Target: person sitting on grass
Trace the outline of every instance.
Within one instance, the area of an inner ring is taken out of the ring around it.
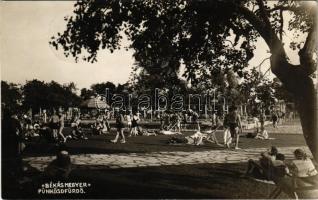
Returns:
[[[270,150],[271,151],[268,151],[261,153],[261,157],[260,157],[258,162],[252,159],[248,161],[248,165],[247,170],[245,174],[245,176],[253,175],[262,179],[269,179],[267,175],[270,170],[271,166],[272,166],[274,161],[277,160],[278,150],[275,146],[272,146]],[[282,156],[280,156],[280,160],[282,160]]]
[[[263,128],[265,127],[261,127],[261,131],[255,136],[255,140],[256,139],[266,140],[270,138],[269,137],[268,132]]]
[[[88,139],[85,135],[81,128],[80,123],[81,125],[80,115],[76,115],[73,119],[71,124],[72,132],[72,138],[75,139],[86,139],[84,140]]]
[[[64,180],[68,179],[70,172],[71,174],[72,169],[72,165],[70,157],[67,151],[59,151],[56,156],[56,159],[53,160],[44,171],[44,177],[48,178],[51,180]]]
[[[286,176],[289,172],[289,171],[286,164],[285,163],[285,158],[284,154],[278,153],[275,160],[270,160],[270,161],[266,167],[259,168],[255,168],[253,172],[254,174],[252,175],[256,176],[255,178],[258,178],[270,181],[277,181],[281,179]],[[258,177],[257,177],[257,173],[260,176]]]
[[[312,161],[302,149],[297,149],[294,151],[294,155],[295,159],[289,164],[289,168],[292,176],[299,177],[305,177],[314,176],[318,174]]]
[[[103,132],[104,127],[103,122],[103,118],[101,114],[100,113],[96,119],[94,127],[94,130],[96,134],[101,135]]]
[[[280,190],[286,193],[290,198],[294,198],[298,199],[299,198],[306,199],[313,198],[317,197],[318,193],[318,173],[312,161],[302,149],[296,149],[294,152],[295,159],[288,163],[287,164],[289,171],[288,176],[275,180],[274,181]],[[305,189],[309,187],[311,189]]]

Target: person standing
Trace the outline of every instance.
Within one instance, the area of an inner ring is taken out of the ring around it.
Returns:
[[[265,130],[265,126],[266,116],[264,110],[262,110],[260,116],[260,121],[259,119],[260,123],[260,128],[261,130]]]
[[[119,138],[120,135],[123,138],[120,141],[120,143],[126,143],[125,138],[123,131],[124,127],[124,118],[122,114],[120,113],[119,109],[117,109],[115,114],[116,124],[117,133],[115,139],[110,141],[113,143],[117,143],[117,142]]]
[[[198,120],[199,118],[199,114],[191,109],[189,109],[188,112],[191,117],[191,122],[195,124],[196,124],[197,128],[197,131],[201,132],[200,131],[200,124]]]
[[[260,129],[259,123],[259,119],[255,116],[254,115],[253,119],[255,131],[255,134],[258,134],[259,132],[259,127]]]
[[[276,128],[277,128],[278,118],[277,112],[274,110],[272,113],[272,117],[273,127]]]
[[[95,129],[97,134],[100,135],[101,135],[104,127],[103,124],[103,117],[101,113],[99,113],[95,121]]]
[[[54,109],[53,114],[50,121],[50,128],[52,129],[53,137],[56,141],[58,139],[59,123],[59,117],[56,112]]]
[[[232,106],[229,108],[229,112],[226,116],[225,125],[225,127],[229,128],[230,134],[231,134],[231,138],[234,139],[235,137],[235,149],[239,149],[238,145],[239,141],[239,133],[242,129],[241,119],[239,114],[237,112],[237,108],[236,106]]]
[[[131,132],[132,126],[132,117],[130,111],[127,116],[126,115],[128,130],[129,128],[129,134]]]
[[[228,119],[226,114],[224,117],[223,124],[224,132],[223,137],[224,145],[225,147],[230,148],[230,144],[232,143],[232,140],[228,125]]]
[[[63,142],[64,143],[65,143],[67,139],[64,135],[63,132],[64,126],[65,128],[64,123],[65,117],[63,112],[61,111],[60,110],[58,117],[59,115],[59,120],[58,135],[62,138]]]
[[[214,111],[212,115],[211,124],[212,122],[211,126],[211,130],[216,130],[219,124],[220,123],[219,118],[216,113],[216,111]]]
[[[12,180],[18,179],[22,172],[22,156],[21,158],[23,140],[22,127],[20,122],[16,114],[12,114],[7,108],[4,108],[3,113],[1,130],[2,138],[2,155],[1,159],[2,169],[2,175],[10,176]]]
[[[164,130],[164,115],[161,111],[159,114],[160,126],[160,130]]]
[[[216,137],[215,133],[219,127],[220,125],[219,117],[218,116],[215,110],[212,115],[211,124],[211,130],[209,130],[209,135],[207,139],[209,141],[214,143],[218,145],[220,145]]]
[[[47,124],[47,114],[46,110],[43,110],[42,119],[43,124]]]
[[[170,115],[169,111],[165,111],[164,116],[164,130],[169,130],[170,123],[171,119],[170,120]]]
[[[109,122],[110,118],[110,114],[109,111],[106,110],[104,115],[103,116],[103,123],[105,126],[108,132],[112,131],[111,130]]]
[[[180,117],[179,113],[174,114],[176,115],[176,128],[179,133],[181,133],[181,115]]]
[[[137,116],[135,112],[132,117],[132,126],[129,136],[130,138],[132,135],[137,136],[138,134],[138,130],[139,129],[138,125],[139,127],[138,123],[139,119],[138,114]]]

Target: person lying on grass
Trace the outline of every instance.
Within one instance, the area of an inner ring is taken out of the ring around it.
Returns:
[[[143,129],[140,127],[139,126],[138,133],[139,135],[144,136],[156,136],[157,135],[155,131],[153,130]]]
[[[203,145],[203,139],[204,135],[206,138],[206,134],[203,135],[201,132],[197,132],[190,136],[185,136],[177,135],[179,136],[174,136],[168,140],[168,144],[184,144],[199,145]]]
[[[168,130],[161,130],[157,133],[159,134],[168,135],[179,135],[183,133],[179,132],[176,132]]]
[[[198,131],[192,135],[188,136],[175,136],[170,139],[169,139],[168,143],[171,144],[188,144],[200,146],[198,145],[204,145],[204,139],[206,142],[210,135],[206,133],[203,133]]]

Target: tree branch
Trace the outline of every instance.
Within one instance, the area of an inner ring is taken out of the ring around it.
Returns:
[[[268,14],[265,8],[263,0],[257,0],[257,2],[259,6],[260,14],[262,18],[263,22],[264,20],[265,26],[270,27],[271,25],[269,19]]]
[[[276,54],[277,55],[279,54],[282,58],[286,59],[286,55],[285,51],[281,42],[275,33],[272,27],[270,26],[265,26],[263,21],[247,8],[243,6],[239,6],[238,9],[239,11],[247,21],[249,21],[258,32],[265,41],[267,44],[270,50],[272,55]]]
[[[281,42],[271,26],[266,26],[262,20],[251,11],[247,8],[243,6],[239,6],[238,9],[239,13],[241,13],[246,20],[249,21],[258,32],[265,41],[269,48],[271,53],[271,59],[270,57],[271,65],[271,70],[280,80],[288,78],[288,74],[294,74],[299,70],[288,62],[287,59],[286,53],[283,46],[282,42]]]
[[[292,6],[285,6],[279,5],[281,6],[277,6],[271,9],[268,9],[267,12],[271,12],[279,10],[282,11],[289,11],[296,12],[300,10],[301,9],[300,7]]]
[[[257,66],[256,67],[260,68],[263,63],[267,60],[271,58],[269,57],[264,59],[263,59],[261,63]]]
[[[280,27],[279,31],[280,37],[281,42],[283,42],[283,27],[284,25],[283,12],[284,11],[280,10]]]
[[[303,71],[306,75],[310,75],[315,72],[317,68],[317,64],[313,58],[313,56],[317,48],[317,22],[315,21],[310,29],[304,45],[302,49],[298,53],[300,57],[300,63]]]

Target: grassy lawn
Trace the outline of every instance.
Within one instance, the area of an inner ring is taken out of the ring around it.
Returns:
[[[147,198],[223,198],[244,198],[263,199],[268,197],[270,193],[275,187],[272,185],[245,178],[240,177],[241,173],[245,170],[246,164],[200,164],[196,165],[168,166],[122,169],[88,170],[78,168],[72,172],[69,182],[86,182],[91,184],[91,187],[85,190],[86,194],[70,195],[36,195],[40,184],[48,181],[40,181],[25,185],[20,194],[15,193],[10,195],[21,197],[22,194],[31,198]],[[281,194],[278,198],[287,198],[286,194]]]
[[[66,143],[65,147],[71,154],[90,153],[144,153],[148,152],[171,151],[202,151],[220,149],[224,148],[211,143],[206,143],[200,146],[188,145],[169,145],[168,140],[173,136],[162,135],[152,136],[146,137],[148,136],[127,137],[127,144],[113,144],[109,141],[114,138],[116,133],[113,130],[112,133],[104,135],[94,135],[88,136],[89,140],[71,140]],[[295,146],[303,146],[305,143],[303,136],[299,134],[278,134],[274,133],[269,136],[276,139],[272,140],[259,140],[247,138],[243,135],[240,139],[240,143],[239,144],[241,148],[267,148],[273,145],[278,147]],[[44,155],[51,155],[55,153],[56,147],[52,144],[42,143],[44,144],[32,144],[25,150],[25,156]],[[217,131],[216,135],[220,143],[223,143],[223,131]],[[194,133],[194,131],[182,132],[185,137]]]
[[[43,181],[38,181],[34,180],[32,184],[18,185],[10,180],[6,180],[6,175],[3,176],[3,182],[7,183],[5,186],[5,197],[14,197],[19,198],[23,197],[36,198],[247,198],[262,199],[268,197],[274,186],[266,183],[258,182],[254,180],[240,177],[246,168],[246,163],[241,163],[233,164],[225,163],[223,164],[202,164],[131,168],[113,169],[104,168],[100,166],[89,170],[82,166],[78,166],[71,174],[69,182],[86,182],[91,184],[91,187],[87,189],[85,194],[71,195],[47,195],[37,196],[37,190]],[[160,135],[156,136],[140,136],[127,138],[127,144],[113,144],[109,142],[115,135],[114,130],[111,134],[103,135],[91,135],[88,140],[70,140],[62,147],[70,152],[70,154],[84,154],[88,153],[103,154],[126,153],[140,153],[166,151],[185,151],[192,152],[221,149],[223,148],[210,143],[206,143],[201,146],[185,145],[169,145],[167,142],[171,136]],[[273,145],[280,147],[291,146],[303,146],[305,144],[302,134],[284,134],[270,133],[270,137],[276,138],[273,140],[257,140],[241,136],[240,147],[245,148],[254,148],[269,147]],[[26,150],[24,156],[33,156],[54,155],[58,147],[44,143],[42,144],[30,144]],[[38,177],[39,171],[28,172],[30,177]],[[216,136],[222,144],[222,131],[217,131]],[[191,135],[195,131],[186,131],[183,135]],[[278,198],[288,198],[285,194],[281,194]]]

